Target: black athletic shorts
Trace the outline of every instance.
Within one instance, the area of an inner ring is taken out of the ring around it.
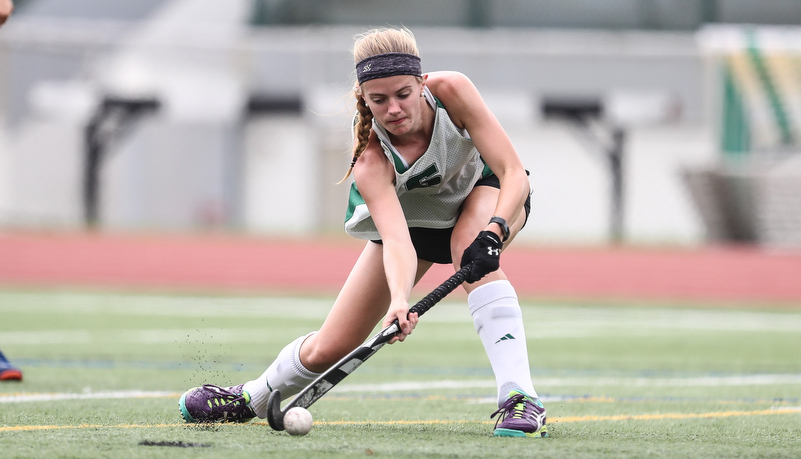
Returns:
[[[453,262],[450,249],[450,241],[453,228],[441,229],[436,229],[416,227],[411,227],[409,230],[412,241],[417,253],[417,258],[439,264],[450,264]],[[498,177],[494,174],[478,180],[474,186],[489,186],[500,189],[500,183]],[[527,220],[530,213],[530,196],[528,196],[524,204],[526,219]],[[382,240],[372,240],[376,243],[381,244]]]

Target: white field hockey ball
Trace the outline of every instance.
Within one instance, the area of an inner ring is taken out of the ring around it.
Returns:
[[[313,421],[311,413],[303,407],[293,407],[284,416],[283,422],[285,429],[290,435],[297,436],[302,436],[308,434],[312,427]]]

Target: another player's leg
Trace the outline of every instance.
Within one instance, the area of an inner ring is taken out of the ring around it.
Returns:
[[[21,370],[12,365],[0,351],[0,381],[22,381],[22,374]]]

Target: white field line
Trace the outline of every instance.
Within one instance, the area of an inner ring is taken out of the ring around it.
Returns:
[[[590,377],[580,378],[534,378],[535,389],[547,388],[556,389],[567,386],[582,386],[586,387],[609,386],[644,387],[706,387],[729,386],[748,386],[794,384],[801,384],[801,374],[766,374],[758,375],[711,377],[667,378],[594,378]],[[359,392],[401,392],[445,389],[495,388],[495,380],[434,380],[430,381],[400,382],[372,384],[345,384],[334,388],[332,392],[346,393]]]
[[[131,330],[100,330],[96,331],[80,330],[16,331],[0,331],[0,342],[12,342],[18,346],[26,346],[92,344],[112,343],[151,344],[189,343],[193,342],[208,343],[271,343],[275,341],[274,337],[264,329],[222,328],[204,328],[202,329],[153,329]],[[554,329],[538,333],[528,339],[579,338],[610,335],[610,330],[593,327],[592,329],[575,327],[571,329]],[[646,333],[652,336],[652,332],[637,330],[638,334]],[[467,337],[471,340],[476,338],[472,336]]]
[[[236,316],[258,318],[325,318],[334,300],[326,298],[268,297],[228,297],[86,294],[64,292],[51,294],[41,293],[0,292],[0,312],[37,312],[43,314],[68,311],[74,315],[169,316],[176,317],[211,318]],[[619,329],[634,330],[693,330],[797,332],[801,329],[801,315],[796,311],[781,312],[704,309],[637,308],[591,307],[563,305],[554,306],[523,303],[524,315],[540,332],[550,330],[578,331],[587,330],[594,335],[597,330],[615,329],[606,333],[617,333]],[[462,301],[445,300],[425,316],[427,322],[472,323],[466,304]]]
[[[640,317],[633,317],[637,313],[631,313],[629,317],[601,317],[589,318],[586,314],[577,316],[583,317],[583,321],[563,320],[554,317],[536,322],[525,322],[528,329],[538,328],[538,333],[528,333],[528,341],[543,339],[576,339],[594,337],[617,336],[624,332],[627,336],[652,336],[658,333],[696,333],[700,330],[744,332],[764,332],[797,334],[801,329],[801,316],[779,315],[772,317],[754,315],[741,317],[723,316],[693,312],[675,312],[663,315],[649,312]],[[205,328],[146,329],[62,330],[56,329],[32,331],[0,331],[0,342],[11,342],[19,346],[29,346],[115,343],[148,344],[165,344],[197,341],[203,343],[271,343],[276,339],[264,328]],[[426,322],[469,323],[469,315],[449,314],[438,315],[433,314],[426,317]],[[465,335],[464,339],[476,339],[470,335]]]
[[[0,395],[0,403],[13,403],[30,402],[49,401],[72,400],[105,399],[125,399],[148,398],[166,398],[179,397],[180,393],[161,391],[140,391],[132,390],[130,391],[109,391],[86,393],[23,393],[7,395]]]
[[[557,389],[561,387],[572,386],[595,387],[599,386],[652,387],[702,387],[780,385],[785,384],[801,384],[801,374],[767,374],[761,375],[715,377],[663,378],[535,378],[535,387],[541,390],[545,388]],[[331,393],[395,393],[450,389],[495,388],[495,380],[447,380],[415,381],[369,384],[345,384],[334,388]],[[164,391],[104,391],[84,393],[23,393],[0,395],[0,403],[14,403],[69,400],[106,399],[162,398],[177,398],[181,393]]]

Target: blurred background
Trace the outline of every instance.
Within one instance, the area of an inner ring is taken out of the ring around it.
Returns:
[[[609,244],[695,246],[716,242],[740,242],[775,247],[801,247],[801,27],[801,2],[794,0],[411,0],[407,1],[301,0],[129,0],[15,0],[16,12],[0,31],[0,229],[14,230],[223,231],[269,236],[341,234],[349,185],[335,185],[348,168],[354,70],[350,52],[354,35],[370,27],[405,25],[416,34],[425,71],[457,70],[470,76],[507,130],[532,178],[532,218],[517,240],[537,244]]]

